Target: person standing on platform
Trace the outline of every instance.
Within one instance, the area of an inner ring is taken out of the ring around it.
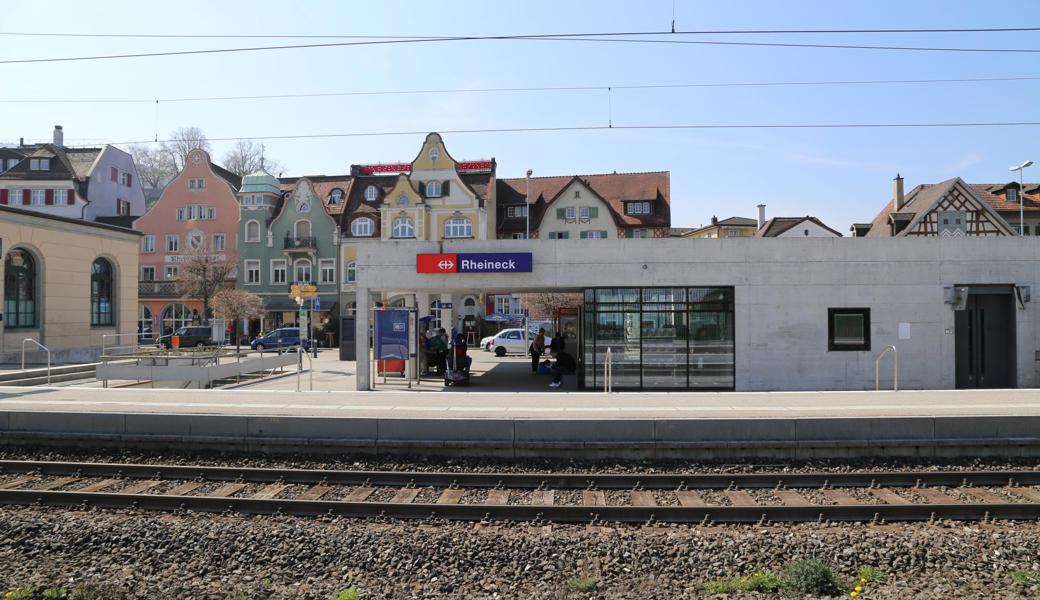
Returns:
[[[544,352],[545,346],[545,328],[540,328],[536,336],[529,347],[529,352],[531,356],[531,367],[533,373],[537,373],[540,359]]]
[[[550,388],[558,388],[562,386],[563,376],[566,373],[572,374],[576,372],[577,364],[575,358],[563,350],[552,352],[552,355],[556,360],[551,370],[553,377],[553,381],[549,385]]]

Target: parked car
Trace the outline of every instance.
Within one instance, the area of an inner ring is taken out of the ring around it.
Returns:
[[[157,345],[168,349],[172,348],[172,336],[179,336],[179,347],[183,348],[211,346],[216,345],[212,337],[212,329],[208,326],[186,326],[175,330],[172,334],[168,334],[160,337],[157,342]]]
[[[536,334],[530,334],[525,342],[523,329],[516,329],[506,329],[493,336],[489,336],[482,339],[480,345],[485,351],[494,352],[496,356],[502,357],[508,354],[527,354],[529,345],[534,338]],[[544,341],[547,348],[551,340],[547,335]]]
[[[310,349],[310,340],[304,338],[301,345],[300,330],[296,327],[286,327],[271,331],[260,337],[253,340],[250,347],[254,350],[262,351],[272,349],[290,348],[302,345],[304,349]]]

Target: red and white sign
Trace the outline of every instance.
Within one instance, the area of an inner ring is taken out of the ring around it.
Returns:
[[[457,254],[417,254],[417,273],[456,273],[458,265]]]

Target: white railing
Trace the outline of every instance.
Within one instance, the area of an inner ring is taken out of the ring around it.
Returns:
[[[612,352],[611,348],[608,348],[606,354],[604,364],[604,389],[605,393],[612,393]]]
[[[142,334],[136,333],[126,333],[122,334],[104,334],[102,337],[102,356],[107,355],[113,351],[125,352],[129,354],[134,354],[139,350]],[[125,344],[124,340],[131,340]]]
[[[890,351],[893,353],[893,391],[898,391],[898,353],[896,348],[893,344],[885,348],[878,356],[875,363],[875,390],[880,391],[880,363],[883,357]]]
[[[31,338],[25,338],[22,342],[21,371],[25,371],[25,346],[26,342],[30,342],[34,344],[45,351],[47,355],[47,385],[51,385],[51,351],[36,340]]]

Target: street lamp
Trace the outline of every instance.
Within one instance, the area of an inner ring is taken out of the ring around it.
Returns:
[[[530,204],[529,200],[530,192],[530,179],[534,170],[528,169],[526,173],[526,182],[525,205],[525,240],[530,238],[530,221],[529,216]]]
[[[1020,175],[1020,187],[1018,191],[1018,199],[1020,207],[1020,236],[1024,236],[1024,177],[1023,173],[1024,169],[1033,165],[1033,160],[1027,160],[1019,165],[1010,167],[1010,171],[1014,172],[1017,171]]]

